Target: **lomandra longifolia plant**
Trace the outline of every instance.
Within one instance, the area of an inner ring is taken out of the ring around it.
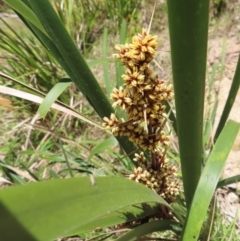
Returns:
[[[165,112],[165,103],[173,98],[172,86],[166,84],[164,80],[158,78],[158,76],[154,76],[152,71],[149,65],[156,53],[157,41],[157,36],[152,36],[143,28],[142,33],[134,36],[131,43],[123,45],[116,45],[115,48],[118,53],[113,56],[120,60],[126,68],[125,73],[122,77],[124,81],[123,86],[118,89],[113,90],[111,96],[114,108],[119,107],[126,112],[126,119],[122,118],[118,118],[115,114],[111,114],[110,118],[105,117],[103,125],[108,129],[110,129],[115,136],[125,136],[138,147],[141,153],[135,155],[135,160],[137,164],[129,178],[143,184],[156,192],[169,203],[173,202],[176,196],[179,192],[179,184],[176,175],[176,168],[168,163],[166,156],[166,149],[169,144],[169,137],[164,131],[166,122],[168,121],[168,117]]]
[[[172,89],[164,81],[153,75],[151,62],[155,54],[157,43],[157,36],[152,36],[145,30],[133,37],[132,43],[115,47],[117,51],[116,56],[126,68],[123,78],[123,86],[113,90],[111,97],[115,108],[123,113],[121,119],[118,110],[115,115],[112,106],[76,45],[56,13],[49,0],[38,1],[34,0],[3,0],[19,14],[26,25],[40,41],[62,68],[83,94],[101,118],[104,118],[104,125],[113,132],[125,153],[130,155],[135,149],[140,151],[135,157],[136,165],[128,179],[117,176],[95,176],[93,181],[87,176],[60,179],[53,175],[53,179],[42,182],[34,182],[0,190],[0,224],[1,240],[58,240],[62,237],[70,237],[81,234],[85,234],[97,227],[105,228],[132,222],[134,226],[123,235],[116,237],[118,241],[148,239],[148,234],[170,230],[177,234],[176,240],[193,241],[209,239],[210,232],[203,227],[210,227],[213,219],[208,213],[212,198],[217,188],[238,181],[240,176],[233,177],[219,181],[224,166],[240,127],[240,123],[226,120],[239,88],[240,74],[240,59],[238,62],[230,93],[216,135],[215,143],[207,159],[203,159],[203,123],[207,44],[209,0],[168,0],[167,2],[171,57],[176,111],[176,116],[174,125],[177,129],[185,203],[176,201],[176,205],[169,205],[163,199],[172,202],[179,193],[179,185],[175,170],[166,159],[166,149],[170,142],[165,126],[168,121],[165,111],[165,103],[173,98]],[[159,206],[168,208],[177,222],[160,213],[162,219],[145,223],[146,217],[159,217]],[[50,95],[53,99],[63,92],[62,81],[58,81]],[[50,110],[51,102],[43,106],[46,111]],[[6,175],[7,181],[20,180]],[[108,240],[112,232],[100,237]],[[6,171],[6,163],[0,163]],[[206,226],[202,223],[207,220]]]

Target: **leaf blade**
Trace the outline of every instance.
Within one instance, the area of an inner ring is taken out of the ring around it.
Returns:
[[[199,179],[201,174],[202,156],[202,138],[203,116],[206,64],[208,26],[209,4],[209,0],[197,0],[193,1],[185,0],[180,1],[167,1],[168,9],[169,28],[171,51],[172,66],[176,111],[177,127],[179,143],[184,190],[187,208],[189,208]]]
[[[182,238],[183,241],[193,240],[191,241],[197,240],[209,205],[219,180],[221,174],[224,167],[225,162],[240,128],[240,124],[236,122],[232,121],[228,121],[227,125],[225,126],[216,143],[207,161],[198,184],[188,215],[186,222],[185,227]]]
[[[44,118],[46,116],[52,105],[62,93],[62,92],[66,90],[72,82],[69,78],[65,78],[63,79],[53,86],[53,88],[49,91],[39,107],[37,112],[41,115],[40,116]]]
[[[133,241],[138,240],[143,236],[153,232],[169,230],[173,230],[174,231],[179,228],[178,232],[181,228],[180,224],[174,221],[166,220],[156,220],[151,222],[150,222],[139,226],[131,230],[117,239],[115,240],[118,241]]]
[[[28,20],[40,30],[47,36],[47,34],[43,27],[41,23],[36,16],[31,10],[31,9],[27,7],[24,3],[20,1],[10,0],[3,0],[3,1],[16,11],[23,16]]]
[[[33,183],[23,186],[19,186],[5,189],[0,191],[0,201],[1,205],[0,210],[0,222],[6,225],[0,225],[0,229],[1,237],[6,238],[3,240],[10,240],[8,235],[14,235],[8,231],[16,226],[16,230],[19,230],[16,222],[22,226],[28,233],[37,240],[51,240],[59,237],[71,235],[85,227],[91,228],[91,222],[95,225],[102,225],[95,220],[99,219],[100,221],[103,216],[127,207],[144,203],[155,203],[167,206],[170,206],[151,190],[140,184],[124,178],[108,177],[100,177],[95,179],[95,185],[93,185],[88,177],[81,178],[59,179],[37,183]],[[20,238],[22,233],[20,229],[19,233],[15,233],[17,240],[25,240]],[[117,216],[125,216],[119,214]]]

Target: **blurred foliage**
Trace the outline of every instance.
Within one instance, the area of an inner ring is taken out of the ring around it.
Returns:
[[[226,8],[226,2],[223,0],[214,0],[213,3],[213,15],[215,16],[219,16],[222,12],[224,8],[225,6]]]
[[[84,52],[90,48],[91,48],[93,43],[101,36],[104,27],[109,28],[112,34],[118,33],[121,24],[124,19],[129,23],[132,19],[136,18],[135,12],[137,7],[141,6],[141,0],[122,0],[118,1],[112,0],[69,0],[65,1],[59,0],[55,0],[54,5],[55,9],[70,34],[75,41],[79,49]]]
[[[64,77],[65,73],[59,65],[31,33],[24,28],[14,16],[10,16],[7,18],[0,17],[2,27],[0,30],[0,56],[1,62],[0,71],[16,77],[24,83],[41,91],[46,92],[52,88],[60,79]],[[140,8],[141,0],[132,0],[128,1],[124,0],[119,1],[109,0],[104,1],[94,0],[54,0],[52,3],[64,25],[77,45],[79,50],[86,55],[89,51],[95,42],[101,38],[103,32],[103,28],[108,28],[112,35],[116,35],[120,30],[120,26],[123,20],[126,20],[128,24],[136,18],[136,7]],[[60,100],[65,103],[69,103],[69,99],[78,92],[76,88],[72,86],[69,90],[60,96]],[[12,86],[12,83],[3,83],[8,86]],[[18,84],[18,88],[21,88]]]
[[[15,111],[15,117],[21,122],[29,124],[35,128],[33,131],[27,128],[21,128],[11,132],[13,137],[15,135],[22,137],[16,139],[6,138],[5,142],[10,143],[0,150],[4,156],[4,160],[9,164],[13,166],[18,166],[20,162],[27,164],[26,169],[30,169],[35,162],[45,163],[49,161],[46,170],[39,165],[33,172],[41,179],[43,178],[42,173],[51,170],[50,176],[54,176],[52,167],[58,166],[55,176],[61,175],[65,176],[66,172],[61,173],[62,168],[66,168],[67,157],[71,161],[79,158],[85,160],[91,157],[89,161],[98,167],[93,172],[102,174],[107,173],[117,173],[121,165],[127,165],[126,159],[117,153],[118,149],[114,150],[105,144],[104,149],[99,151],[103,153],[104,159],[100,153],[94,153],[95,149],[99,143],[98,135],[103,139],[108,136],[95,128],[88,128],[87,124],[73,117],[69,117],[65,114],[49,113],[44,120],[31,124],[28,113],[35,114],[39,105],[13,97],[11,97]],[[34,88],[42,93],[46,93],[66,75],[63,69],[32,33],[23,25],[12,11],[4,4],[3,13],[0,17],[1,26],[0,31],[0,71],[13,77],[20,82],[14,82],[0,77],[0,85],[6,86],[36,94],[29,88]],[[123,0],[119,1],[109,0],[104,1],[94,0],[53,0],[52,3],[59,17],[85,58],[91,55],[91,50],[93,45],[98,45],[103,33],[103,28],[107,29],[112,38],[118,36],[123,21],[126,22],[127,28],[134,29],[136,25],[131,23],[137,19],[136,6],[140,10],[142,0]],[[81,94],[74,84],[72,85],[60,95],[59,100],[68,105],[73,107],[77,111],[98,120],[98,117],[93,116],[93,109],[83,99]],[[94,66],[98,65],[102,68],[102,61],[100,56],[98,63],[88,64]],[[81,136],[78,143],[71,142],[71,140]],[[105,43],[107,49],[111,41],[110,37]],[[114,166],[105,161],[111,159],[115,164]],[[64,149],[67,153],[64,159],[62,158]],[[76,153],[75,157],[69,156],[71,152]],[[10,125],[4,131],[11,131]],[[72,168],[79,169],[74,167],[76,164],[71,164]],[[107,66],[109,61],[105,59]],[[108,58],[107,53],[104,58]],[[97,169],[103,169],[98,172]],[[28,135],[29,139],[25,136]]]

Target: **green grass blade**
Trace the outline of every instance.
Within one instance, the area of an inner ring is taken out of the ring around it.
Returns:
[[[235,100],[239,89],[240,83],[240,54],[238,60],[238,61],[235,73],[231,86],[228,97],[226,102],[217,128],[216,133],[214,137],[214,141],[216,141],[224,126],[226,122],[230,112]]]
[[[186,207],[177,202],[174,203],[170,205],[172,206],[174,215],[181,224],[184,225],[186,219],[187,213]]]
[[[221,188],[227,185],[233,184],[237,184],[235,183],[240,182],[240,175],[234,175],[236,176],[232,176],[232,177],[221,180],[218,182],[217,188]]]
[[[59,179],[60,177],[55,171],[51,170],[49,170],[49,175],[54,179]]]
[[[189,207],[201,173],[202,155],[202,140],[203,118],[203,110],[205,83],[206,61],[207,45],[208,23],[209,0],[199,0],[191,1],[187,0],[177,1],[171,0],[166,2],[168,3],[168,10],[169,26],[171,50],[173,77],[176,108],[177,127],[178,133],[183,180],[184,190],[187,206]]]
[[[41,105],[39,106],[38,111],[38,112],[42,118],[45,118],[46,115],[50,109],[52,105],[62,93],[62,92],[66,90],[72,82],[71,81],[69,78],[64,78],[55,85],[54,86],[48,93],[44,99]]]
[[[181,226],[177,222],[168,220],[157,220],[150,222],[149,222],[132,229],[125,234],[116,239],[116,241],[131,241],[140,240],[141,237],[148,234],[155,232],[162,231],[170,230],[174,231],[177,229],[178,231],[181,230]]]
[[[45,35],[37,28],[32,24],[26,20],[20,15],[19,16],[26,25],[32,32],[36,37],[43,45],[49,52],[58,62],[63,68],[69,76],[73,77],[70,69],[64,60],[61,54],[56,47],[54,43],[50,38]],[[83,90],[81,89],[79,90],[83,92]]]
[[[107,94],[108,99],[109,98],[113,88],[112,84],[110,80],[109,72],[108,67],[108,62],[103,62],[103,68],[104,78],[105,86]],[[103,35],[103,40],[102,51],[102,55],[103,59],[107,59],[108,55],[108,29],[106,28],[104,28]]]
[[[212,68],[211,75],[209,75],[208,80],[207,86],[208,88],[206,93],[205,94],[205,107],[206,105],[204,116],[205,117],[203,131],[203,147],[205,148],[208,146],[210,138],[212,138],[211,134],[213,127],[215,119],[216,113],[217,108],[218,104],[217,96],[214,90],[213,89],[213,85],[215,80],[217,68],[218,68],[218,63],[214,63]],[[214,92],[214,103],[212,108],[212,96]],[[206,160],[206,158],[203,159]]]
[[[172,122],[173,123],[171,123],[174,130],[177,135],[177,122],[175,114],[174,114],[170,105],[168,101],[166,104],[166,112],[168,115],[169,120]]]
[[[226,42],[227,40],[225,36],[223,39],[222,51],[221,55],[220,70],[220,78],[219,76],[220,82],[223,78],[223,75],[225,68],[226,52]]]
[[[218,100],[216,99],[212,108],[211,112],[208,117],[208,118],[205,122],[203,142],[205,146],[208,143],[209,139],[211,136],[211,134],[213,127],[216,115],[216,113],[218,105]]]
[[[144,203],[154,203],[168,206],[167,203],[151,190],[145,186],[124,178],[108,177],[95,178],[95,184],[93,185],[88,177],[82,178],[58,179],[37,183],[33,183],[22,186],[14,187],[6,189],[0,191],[0,231],[2,240],[16,240],[20,241],[33,240],[53,240],[59,237],[73,235],[85,231],[89,231],[97,226],[101,227],[104,217],[110,216],[113,224],[124,222],[134,218],[143,213]],[[128,215],[129,211],[127,208],[135,205],[135,217]],[[111,225],[108,218],[107,223]]]
[[[240,124],[236,122],[232,121],[228,121],[227,125],[225,126],[216,143],[207,161],[200,179],[192,202],[185,225],[185,229],[181,240],[184,241],[197,241],[202,227],[203,222],[206,216],[208,208],[216,188],[223,169],[228,156],[240,128]]]
[[[16,169],[11,167],[11,166],[5,164],[4,162],[0,161],[0,166],[3,172],[12,183],[19,184],[26,184],[26,181],[17,174]]]
[[[234,241],[238,241],[239,239],[239,234],[238,234],[234,232],[236,232],[236,226],[238,226],[237,221],[238,217],[238,213],[236,212],[234,220],[232,220],[230,224],[226,227],[220,241],[227,241],[225,240]],[[235,233],[235,236],[234,234]]]
[[[107,58],[106,59],[102,58],[100,59],[92,60],[87,62],[87,63],[89,67],[90,68],[94,67],[98,65],[110,62],[111,60]]]
[[[122,64],[123,63],[120,63],[117,59],[115,63],[116,73],[116,86],[119,87],[123,85],[123,80],[121,76],[124,74],[124,68]],[[124,44],[126,39],[127,24],[126,20],[123,20],[121,24],[120,33],[120,42],[118,43],[123,44]]]
[[[12,28],[0,15],[0,19],[2,27],[0,30],[1,36],[2,36],[0,45],[2,49],[13,54],[15,54],[22,57],[23,58],[27,58],[26,54],[24,51],[25,48],[26,50],[27,52],[31,51],[31,47],[30,49],[29,46],[22,38],[14,28]],[[24,48],[20,48],[19,47],[19,41],[22,47],[23,46]],[[16,36],[14,39],[13,36]]]
[[[219,64],[215,62],[213,65],[212,70],[211,76],[210,79],[208,86],[209,86],[209,92],[212,91],[212,88],[215,80],[217,68],[219,67]]]
[[[65,149],[64,149],[62,141],[61,140],[59,145],[58,145],[61,149],[63,153],[66,165],[67,165],[67,169],[70,176],[70,177],[74,177],[73,172],[70,165],[70,162],[66,153]],[[59,139],[60,141],[60,138]]]
[[[125,44],[125,42],[127,34],[127,23],[125,19],[123,19],[121,24],[120,31],[120,42],[118,43],[122,44]]]
[[[117,144],[116,138],[112,136],[112,137],[109,138],[104,140],[104,141],[99,142],[91,151],[89,156],[88,159],[89,160],[95,155],[100,153],[105,150],[108,149],[112,148],[113,146]]]
[[[23,16],[33,24],[40,30],[45,34],[47,35],[47,34],[38,18],[36,16],[31,9],[26,6],[22,1],[10,0],[3,0],[3,2],[5,2],[7,4],[17,12]]]

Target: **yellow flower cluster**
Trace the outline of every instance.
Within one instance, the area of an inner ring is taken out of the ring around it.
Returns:
[[[158,165],[157,171],[153,169],[150,163],[146,159],[143,153],[135,154],[134,162],[135,160],[138,164],[138,168],[134,168],[133,174],[130,174],[129,179],[134,180],[137,182],[141,183],[153,190],[157,193],[169,203],[173,202],[179,193],[179,183],[176,177],[176,169],[173,165],[172,167],[168,164],[168,160],[165,158],[165,154],[162,152],[158,152],[156,156]]]
[[[118,45],[114,48],[118,51],[114,56],[118,59],[125,65],[126,69],[125,73],[122,77],[124,81],[124,85],[118,89],[114,88],[111,94],[111,98],[113,101],[113,107],[120,107],[126,112],[127,120],[117,118],[115,114],[111,114],[110,118],[103,118],[105,129],[110,129],[115,136],[125,136],[143,151],[149,151],[151,154],[152,164],[147,165],[141,153],[141,161],[137,158],[139,167],[134,169],[134,173],[130,175],[130,178],[144,184],[155,191],[168,200],[173,200],[170,196],[174,193],[173,198],[177,192],[173,189],[178,187],[175,183],[171,184],[170,178],[175,175],[175,169],[170,167],[165,159],[162,150],[168,146],[169,142],[169,136],[164,133],[164,129],[167,118],[165,111],[165,103],[173,98],[173,94],[171,85],[166,85],[165,81],[160,79],[156,76],[153,76],[152,70],[148,67],[156,52],[157,42],[157,36],[149,35],[144,28],[141,33],[134,36],[131,43],[123,45]],[[168,191],[167,187],[172,187]]]
[[[131,141],[144,150],[156,151],[161,144],[167,146],[170,138],[164,134],[163,130],[166,119],[165,112],[165,106],[163,103],[169,100],[173,97],[171,86],[166,86],[165,82],[156,77],[153,77],[152,72],[148,66],[149,63],[154,57],[157,44],[157,36],[148,35],[145,29],[143,29],[141,34],[134,36],[131,44],[119,45],[115,47],[118,52],[114,56],[122,62],[126,67],[126,72],[122,77],[124,81],[124,86],[113,90],[111,97],[114,102],[113,107],[119,106],[126,111],[128,121],[118,120],[116,116],[113,113],[110,118],[104,118],[104,126],[111,129],[114,135],[119,136],[127,136]]]

